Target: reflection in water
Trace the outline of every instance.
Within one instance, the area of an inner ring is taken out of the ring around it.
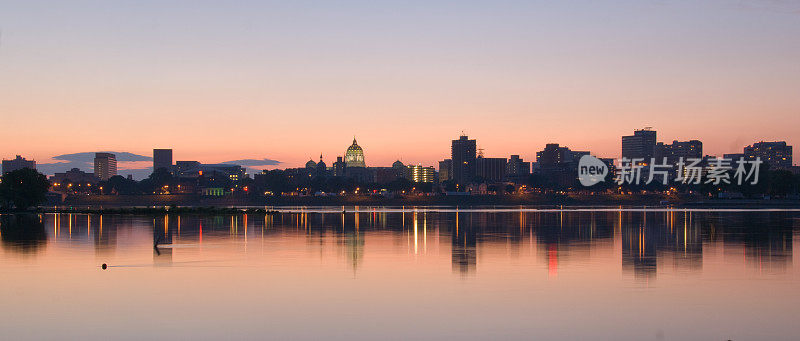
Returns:
[[[170,218],[168,214],[163,216],[153,218],[153,264],[156,266],[168,266],[172,265],[173,255],[173,250],[171,247],[173,243],[173,231],[174,229],[179,235],[181,231],[181,220],[179,215],[173,223],[177,225],[172,230],[170,227]]]
[[[452,249],[452,265],[453,271],[457,271],[463,275],[475,271],[477,263],[477,231],[475,227],[472,214],[460,213],[456,213],[454,227],[451,231]]]
[[[3,248],[8,249],[21,254],[34,254],[43,250],[47,243],[47,237],[41,215],[27,214],[20,214],[18,215],[2,215],[0,222],[0,240],[2,240]]]
[[[99,258],[111,257],[120,243],[130,243],[120,236],[120,230],[140,230],[147,225],[152,234],[153,264],[159,266],[173,264],[173,252],[182,244],[202,244],[211,240],[228,240],[243,244],[245,253],[249,242],[302,238],[324,258],[323,251],[333,246],[355,275],[366,258],[388,249],[404,249],[416,257],[447,256],[438,251],[449,248],[452,271],[462,275],[477,274],[482,253],[501,250],[510,258],[535,257],[537,263],[546,268],[548,276],[556,278],[562,265],[590,261],[595,250],[616,249],[621,269],[639,279],[653,279],[665,265],[675,271],[697,272],[703,269],[704,249],[719,247],[727,257],[741,258],[747,265],[766,272],[783,272],[791,265],[793,237],[800,213],[788,211],[733,212],[723,211],[621,211],[497,212],[441,212],[429,211],[399,212],[283,213],[272,216],[246,215],[203,216],[199,215],[168,215],[149,217],[73,214],[19,215],[2,215],[2,248],[24,253],[42,252],[49,238],[44,226],[52,226],[49,240],[60,245],[78,245],[90,242]],[[370,239],[390,237],[391,242],[370,246]],[[532,255],[524,251],[535,250]]]
[[[211,215],[120,215],[53,214],[0,216],[0,268],[4,281],[0,296],[0,328],[5,339],[179,339],[198,337],[204,339],[377,339],[381,338],[441,340],[527,339],[700,340],[795,339],[797,334],[798,280],[792,258],[800,211],[648,211],[642,210],[518,211],[406,209],[390,211],[366,208],[361,210],[299,211],[266,216],[254,214]]]

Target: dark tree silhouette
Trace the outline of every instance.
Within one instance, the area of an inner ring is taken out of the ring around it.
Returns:
[[[32,206],[38,205],[46,200],[46,196],[50,183],[43,174],[39,173],[35,170],[28,168],[25,168],[7,173],[2,177],[2,183],[0,183],[0,199],[4,208],[15,208],[19,210],[24,210]]]

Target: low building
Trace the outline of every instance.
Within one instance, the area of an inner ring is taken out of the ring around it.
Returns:
[[[656,164],[661,164],[665,158],[668,165],[676,165],[681,159],[685,162],[689,159],[701,159],[703,156],[703,147],[702,142],[698,140],[680,141],[675,140],[670,144],[665,144],[662,142],[658,142],[655,147],[654,156]]]
[[[530,176],[531,172],[531,162],[526,162],[518,155],[511,155],[511,156],[506,165],[506,172],[505,176],[507,181],[518,183],[522,183],[527,182]]]
[[[203,164],[197,161],[177,161],[174,168],[175,170],[174,175],[179,178],[197,178],[201,176],[206,177],[211,177],[222,176],[227,177],[233,181],[237,181],[245,177],[245,169],[239,165],[227,164]]]
[[[745,146],[743,154],[749,160],[754,160],[758,158],[765,163],[769,165],[770,169],[789,169],[793,166],[792,159],[793,148],[784,141],[770,142],[764,142],[762,141],[746,147]]]
[[[97,184],[101,180],[93,173],[87,173],[76,168],[72,168],[71,170],[64,172],[60,173],[56,173],[48,179],[55,185],[63,183],[84,184]]]
[[[483,182],[492,183],[500,182],[505,180],[505,176],[507,165],[507,159],[503,158],[489,158],[480,156],[475,159],[475,177]]]
[[[2,172],[3,174],[25,168],[28,168],[36,170],[36,160],[28,160],[24,158],[19,155],[16,155],[16,158],[11,160],[2,160]]]

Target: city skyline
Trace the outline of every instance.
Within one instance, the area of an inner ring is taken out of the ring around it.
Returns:
[[[49,175],[77,168],[86,171],[97,170],[97,155],[106,154],[114,155],[118,153],[123,156],[121,166],[117,166],[118,162],[114,160],[114,170],[119,169],[119,175],[131,174],[138,179],[144,178],[158,168],[178,162],[198,162],[206,164],[218,164],[239,165],[248,170],[248,174],[255,174],[263,170],[298,168],[308,167],[308,163],[315,163],[315,158],[311,157],[301,164],[293,164],[265,158],[261,159],[245,159],[216,162],[207,162],[202,158],[195,160],[177,157],[173,160],[173,149],[153,148],[151,152],[152,157],[126,152],[116,152],[110,151],[75,153],[57,156],[56,163],[43,163],[37,159],[27,158],[43,173]],[[633,130],[634,135],[621,135],[621,142],[618,155],[613,157],[599,154],[592,150],[580,151],[576,153],[587,153],[602,158],[610,159],[643,157],[646,161],[652,156],[669,158],[670,162],[674,163],[678,156],[689,157],[718,157],[735,158],[750,148],[765,143],[782,143],[792,151],[791,144],[784,141],[770,141],[760,140],[746,145],[740,150],[718,154],[704,153],[702,140],[694,139],[684,141],[663,139],[657,136],[657,130],[652,130],[652,126]],[[453,162],[448,158],[464,152],[456,152],[455,147],[469,141],[472,145],[468,153],[489,160],[498,157],[507,161],[519,157],[537,162],[543,150],[553,146],[570,149],[577,149],[571,146],[557,143],[549,143],[533,153],[532,157],[528,158],[521,154],[498,155],[490,153],[484,155],[484,150],[475,138],[471,138],[463,132],[458,139],[451,140],[452,144],[450,153],[429,164],[397,159],[388,164],[365,163],[365,153],[354,137],[352,144],[342,153],[325,156],[321,153],[318,160],[328,160],[326,167],[335,173],[336,159],[342,160],[347,158],[353,148],[357,148],[360,154],[362,167],[387,167],[398,161],[403,162],[409,166],[416,165],[434,168],[438,173],[444,161]],[[683,153],[679,155],[667,154],[663,151],[656,150],[654,155],[625,155],[626,148],[630,148],[626,141],[642,133],[649,133],[650,137],[648,141],[652,148],[671,148],[672,144],[683,145],[698,143],[699,149],[691,153]],[[459,173],[450,163],[446,171]],[[795,166],[791,157],[785,167]],[[15,159],[2,157],[7,162]],[[21,156],[17,153],[15,157],[19,160]],[[155,166],[158,162],[162,166]]]
[[[465,129],[492,156],[519,155],[530,160],[543,145],[553,142],[607,157],[618,157],[618,138],[636,127],[653,126],[662,132],[662,141],[701,139],[708,155],[732,153],[756,141],[784,140],[795,146],[800,143],[795,127],[800,126],[796,89],[800,88],[798,6],[789,2],[748,0],[732,4],[722,1],[632,2],[600,1],[574,6],[562,3],[509,3],[499,6],[481,2],[384,4],[352,2],[330,5],[248,3],[228,6],[163,4],[149,1],[122,7],[83,2],[38,5],[34,2],[10,3],[0,13],[0,109],[6,121],[0,135],[0,151],[5,158],[20,154],[46,163],[51,156],[77,152],[124,151],[147,156],[152,148],[168,147],[180,152],[175,158],[213,162],[266,157],[294,167],[321,154],[335,156],[342,152],[339,142],[357,135],[372,164],[387,165],[398,159],[432,165],[447,154],[450,137]]]

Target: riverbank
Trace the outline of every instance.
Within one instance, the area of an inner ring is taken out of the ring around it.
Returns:
[[[650,206],[661,206],[695,208],[742,208],[763,207],[800,208],[800,200],[776,199],[771,200],[751,199],[711,199],[699,196],[648,194],[625,195],[617,194],[524,194],[518,195],[397,196],[393,197],[362,195],[340,196],[292,196],[270,197],[243,195],[239,196],[208,197],[196,195],[130,195],[80,196],[70,197],[62,203],[47,205],[61,211],[79,209],[127,212],[133,209],[154,209],[168,207],[187,211],[207,212],[245,209],[249,208],[260,209],[267,207],[326,206],[457,206],[461,207],[480,206],[522,206],[537,207],[586,206],[623,206],[627,207]]]

